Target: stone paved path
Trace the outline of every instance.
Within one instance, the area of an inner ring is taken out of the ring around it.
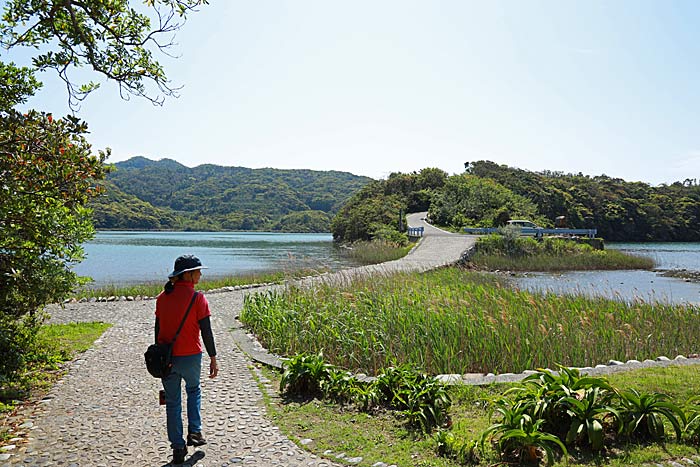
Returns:
[[[23,429],[29,436],[29,442],[17,441],[17,448],[0,453],[0,466],[62,466],[66,467],[167,466],[171,455],[165,428],[165,408],[157,404],[160,382],[146,373],[142,354],[152,338],[155,301],[146,301],[73,304],[51,308],[52,322],[103,321],[114,324],[92,347],[70,366],[68,373],[39,404],[24,414],[28,418]],[[189,457],[186,464],[200,467],[250,465],[262,467],[285,466],[333,466],[337,464],[304,451],[283,435],[266,416],[261,393],[248,359],[236,346],[230,329],[241,326],[235,318],[240,312],[245,291],[208,294],[219,355],[220,374],[214,381],[202,376],[202,408],[203,430],[209,442]],[[424,270],[456,262],[464,251],[473,244],[475,237],[452,235],[426,225],[426,235],[417,248],[404,259],[377,266],[358,268],[313,280],[342,280],[350,275],[400,270]],[[420,214],[410,216],[409,224],[416,227],[424,224]],[[203,372],[208,366],[208,359],[204,357]]]

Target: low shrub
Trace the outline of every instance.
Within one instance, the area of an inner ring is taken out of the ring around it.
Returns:
[[[0,356],[0,385],[5,381],[13,378],[19,373],[26,370],[27,358],[31,356],[33,350],[36,346],[36,337],[41,325],[43,319],[43,315],[33,314],[28,314],[21,318],[10,316],[4,313],[0,313]]]
[[[300,354],[293,357],[284,359],[284,372],[280,381],[280,392],[289,396],[321,397],[338,402],[354,404],[358,409],[367,412],[383,408],[394,411],[404,419],[411,428],[415,428],[427,433],[436,427],[448,425],[449,421],[448,412],[451,404],[451,400],[445,386],[436,379],[425,375],[407,366],[388,368],[375,378],[368,381],[360,381],[349,373],[325,362],[321,353],[314,355]]]
[[[647,257],[640,257],[626,254],[616,250],[607,250],[597,249],[586,242],[580,242],[562,238],[546,237],[542,239],[536,239],[532,237],[522,237],[508,229],[503,229],[503,234],[496,234],[482,237],[477,241],[475,254],[471,256],[470,261],[478,267],[493,270],[534,271],[593,270],[640,269],[650,269],[654,267],[654,261]]]
[[[377,239],[370,241],[359,241],[345,247],[343,250],[344,255],[361,264],[377,264],[402,258],[409,252],[412,247],[406,242],[401,241],[397,242]]]

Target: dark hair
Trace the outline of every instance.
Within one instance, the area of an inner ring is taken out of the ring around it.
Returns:
[[[170,280],[164,285],[164,289],[163,289],[166,295],[172,293],[174,289],[174,282]]]

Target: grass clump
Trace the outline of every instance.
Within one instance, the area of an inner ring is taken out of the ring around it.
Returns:
[[[567,239],[546,237],[539,239],[528,237],[520,237],[505,230],[503,235],[491,235],[482,237],[477,241],[475,254],[470,258],[470,262],[478,268],[493,270],[532,271],[600,270],[641,269],[651,269],[655,266],[652,258],[629,255],[616,250],[598,250],[584,243],[580,243]]]
[[[96,322],[86,323],[54,324],[42,326],[37,335],[35,343],[31,349],[27,349],[24,357],[25,363],[23,371],[12,375],[0,381],[0,411],[12,409],[15,401],[25,400],[35,391],[41,391],[49,388],[60,370],[62,364],[72,359],[77,355],[89,349],[93,342],[111,325],[106,323]]]
[[[325,362],[321,353],[314,355],[300,354],[284,360],[284,372],[280,381],[280,391],[288,397],[318,397],[352,406],[362,412],[373,413],[379,410],[389,410],[400,416],[409,428],[428,433],[435,427],[445,426],[450,423],[447,413],[451,404],[445,385],[433,377],[428,376],[406,365],[384,369],[376,378],[370,380],[357,378],[347,371]]]
[[[204,291],[227,287],[266,283],[283,283],[284,281],[321,273],[327,271],[324,269],[296,269],[292,271],[275,271],[253,274],[233,276],[206,278],[206,275],[197,286],[198,290]],[[164,281],[125,286],[111,285],[99,287],[85,287],[75,292],[72,297],[78,299],[83,298],[119,296],[132,296],[153,297],[158,295],[163,289]]]
[[[358,263],[366,265],[371,264],[377,264],[402,258],[413,248],[412,244],[406,245],[402,245],[395,243],[382,240],[373,240],[371,241],[360,241],[352,243],[351,246],[344,246],[344,254]]]
[[[558,363],[569,366],[592,366],[613,359],[621,361],[690,354],[697,351],[697,337],[700,333],[699,309],[695,306],[655,304],[642,302],[624,303],[606,299],[581,296],[561,296],[512,290],[504,286],[492,275],[474,273],[456,268],[446,268],[422,274],[398,274],[355,279],[345,284],[320,285],[311,289],[290,287],[283,291],[271,291],[246,296],[241,318],[266,348],[280,355],[323,352],[328,362],[341,367],[373,374],[388,366],[408,364],[429,374],[447,374],[520,372],[527,369],[551,367]]]
[[[23,370],[16,372],[0,380],[0,441],[9,436],[9,427],[5,425],[1,415],[12,411],[20,404],[28,400],[32,397],[46,392],[62,374],[62,364],[73,359],[77,355],[89,349],[95,340],[112,325],[100,322],[56,324],[42,326],[37,334],[35,342],[32,348],[25,350]]]

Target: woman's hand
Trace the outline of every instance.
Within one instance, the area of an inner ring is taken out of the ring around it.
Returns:
[[[209,378],[215,378],[218,374],[219,369],[217,361],[216,356],[212,356],[211,358],[210,356]]]

